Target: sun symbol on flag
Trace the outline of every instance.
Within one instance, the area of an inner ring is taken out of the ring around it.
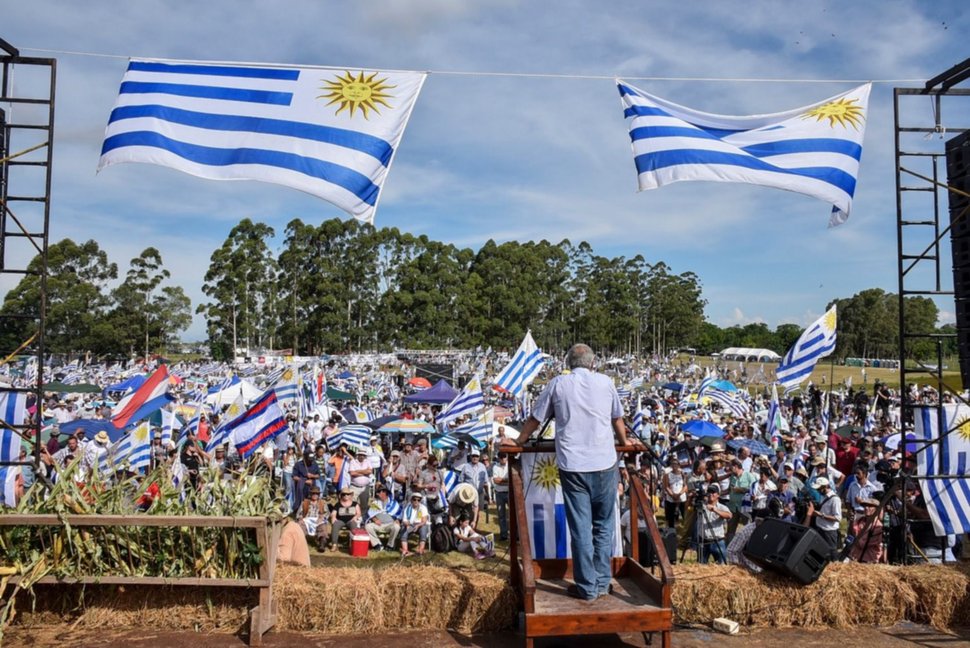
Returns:
[[[955,430],[958,435],[965,441],[970,442],[970,417],[966,417],[961,421],[959,422]]]
[[[293,373],[292,368],[287,367],[284,371],[281,377],[283,381],[288,381],[292,380],[293,376]]]
[[[543,489],[551,490],[559,486],[560,482],[558,468],[553,457],[547,457],[536,461],[533,467],[532,476],[532,481]]]
[[[825,316],[824,322],[827,330],[835,330],[837,323],[837,315],[835,310],[830,310]]]
[[[340,104],[334,115],[339,115],[342,111],[347,110],[352,119],[358,109],[365,119],[369,119],[369,110],[379,115],[378,103],[391,109],[393,107],[386,101],[392,97],[386,90],[397,86],[387,85],[387,78],[377,78],[377,71],[367,77],[362,70],[356,77],[352,72],[347,71],[344,76],[338,74],[333,80],[324,80],[325,85],[321,89],[329,92],[329,94],[320,95],[316,98],[330,99],[327,105]]]
[[[854,105],[858,100],[842,98],[824,104],[808,111],[801,118],[808,119],[815,117],[817,122],[828,119],[830,126],[834,128],[838,124],[843,127],[850,125],[857,131],[861,125],[864,118],[862,106]]]

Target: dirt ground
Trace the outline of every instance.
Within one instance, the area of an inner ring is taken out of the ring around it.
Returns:
[[[871,648],[970,648],[970,628],[948,635],[920,625],[904,623],[893,627],[836,630],[769,629],[727,636],[704,629],[678,629],[674,634],[673,645],[678,648],[776,648],[852,646]],[[141,631],[85,631],[56,628],[27,629],[13,627],[3,635],[4,645],[28,648],[69,647],[126,648],[242,648],[247,645],[243,637],[225,634],[165,633]],[[388,635],[344,636],[271,632],[263,637],[262,645],[272,648],[299,646],[303,648],[369,648],[406,645],[410,648],[503,648],[522,645],[522,635],[511,632],[469,637],[441,631],[435,631]],[[625,634],[588,637],[539,639],[536,647],[614,648],[647,646],[641,634]],[[660,644],[657,636],[654,646]]]

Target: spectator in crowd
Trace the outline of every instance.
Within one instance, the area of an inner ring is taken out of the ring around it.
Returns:
[[[499,528],[499,540],[504,541],[508,540],[508,516],[509,486],[508,455],[504,452],[498,452],[497,461],[494,465],[492,471],[492,480],[496,503]]]
[[[401,527],[399,519],[401,512],[401,506],[391,498],[388,489],[382,485],[378,485],[375,489],[375,496],[369,503],[367,520],[365,527],[369,537],[371,547],[383,552],[385,548],[393,548]],[[382,543],[379,534],[388,534],[387,544]]]
[[[661,482],[663,495],[665,522],[668,528],[675,528],[678,520],[683,518],[686,512],[687,490],[687,480],[680,463],[675,457],[669,461],[670,469],[663,476]]]
[[[458,551],[464,553],[472,554],[477,559],[483,559],[489,557],[494,556],[494,544],[491,536],[484,536],[477,532],[473,526],[470,519],[463,514],[458,520],[458,522],[453,531],[455,537],[456,545]]]
[[[330,512],[328,504],[322,499],[319,487],[313,485],[309,490],[309,499],[304,499],[297,514],[297,520],[306,536],[316,539],[317,549],[322,552],[326,550],[327,537],[330,531],[330,526],[329,522]]]
[[[726,564],[726,549],[725,540],[727,528],[727,521],[731,519],[732,515],[728,507],[719,502],[720,488],[713,484],[708,487],[705,501],[699,508],[697,518],[700,543],[699,562],[707,564],[712,556],[717,564]]]
[[[420,555],[424,554],[430,531],[430,516],[427,506],[423,503],[424,499],[420,493],[415,492],[411,495],[410,502],[404,510],[402,519],[401,552],[402,556],[410,555],[408,540],[411,536],[416,534],[419,540],[418,545],[414,553]]]
[[[811,485],[821,496],[821,504],[815,508],[813,504],[809,511],[809,516],[813,518],[815,528],[823,538],[832,550],[832,554],[834,557],[840,548],[839,527],[842,517],[842,511],[841,500],[832,491],[829,480],[825,477],[816,477]]]
[[[330,519],[331,532],[330,543],[331,548],[337,547],[340,530],[347,529],[351,532],[361,527],[362,516],[361,508],[354,498],[355,492],[350,487],[342,489],[339,493],[336,505],[331,508]]]

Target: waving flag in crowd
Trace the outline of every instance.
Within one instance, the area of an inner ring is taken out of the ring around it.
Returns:
[[[126,466],[130,471],[141,471],[149,466],[151,459],[151,440],[150,427],[147,421],[140,424],[123,436],[109,448],[107,453],[102,455],[99,462],[99,472],[103,474],[109,474]]]
[[[847,220],[855,190],[865,128],[871,84],[867,84],[811,105],[780,113],[749,116],[727,116],[701,112],[672,103],[617,80],[617,84],[629,129],[640,190],[652,189],[675,182],[701,180],[753,184],[788,190],[818,198],[833,205],[830,226],[841,224]]]
[[[531,331],[527,331],[522,343],[508,364],[494,381],[493,386],[511,394],[517,396],[537,377],[543,367],[543,357],[532,336]]]
[[[269,389],[242,415],[230,422],[226,427],[231,441],[243,459],[247,459],[265,443],[288,429],[286,421],[282,411],[279,406],[274,389]]]
[[[443,424],[484,408],[485,404],[479,376],[476,374],[468,381],[463,389],[451,402],[446,405],[435,419],[436,423]]]
[[[162,365],[153,372],[137,390],[124,397],[113,409],[111,421],[116,428],[122,429],[149,416],[175,399],[168,394],[169,378],[166,365]]]
[[[767,414],[766,423],[766,435],[770,440],[773,447],[777,448],[781,440],[781,417],[780,404],[777,391],[777,386],[772,384],[772,394]]]
[[[795,388],[807,379],[820,359],[829,355],[836,349],[837,306],[833,305],[825,314],[805,330],[788,351],[781,361],[776,369],[776,380],[787,389]]]
[[[421,73],[242,64],[211,64],[193,61],[131,60],[121,83],[119,96],[108,121],[98,169],[117,163],[140,162],[166,166],[203,178],[222,180],[250,179],[285,185],[325,199],[359,219],[372,224],[382,186],[426,75]]]

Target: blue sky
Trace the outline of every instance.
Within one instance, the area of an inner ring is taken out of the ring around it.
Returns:
[[[95,174],[104,128],[129,56],[317,65],[430,71],[385,186],[375,223],[474,248],[489,240],[587,240],[600,255],[642,256],[700,276],[709,320],[721,326],[753,322],[809,324],[823,312],[827,301],[873,287],[896,291],[896,256],[892,87],[916,85],[966,58],[970,16],[962,2],[682,2],[643,2],[395,0],[351,3],[326,1],[85,2],[33,0],[5,6],[0,36],[29,55],[57,57],[58,75],[51,240],[95,238],[122,270],[149,244],[158,248],[173,278],[198,305],[209,256],[242,217],[264,222],[281,232],[293,217],[312,223],[346,215],[331,204],[287,188],[253,182],[215,182],[144,164],[115,165]],[[810,104],[870,80],[893,80],[873,86],[864,151],[852,215],[846,226],[827,230],[829,206],[809,197],[768,188],[710,183],[682,183],[638,194],[628,136],[612,76],[622,77],[648,92],[699,110],[725,114],[768,113]],[[185,338],[202,339],[205,324],[197,317]],[[952,320],[953,303],[940,302],[941,320]]]

